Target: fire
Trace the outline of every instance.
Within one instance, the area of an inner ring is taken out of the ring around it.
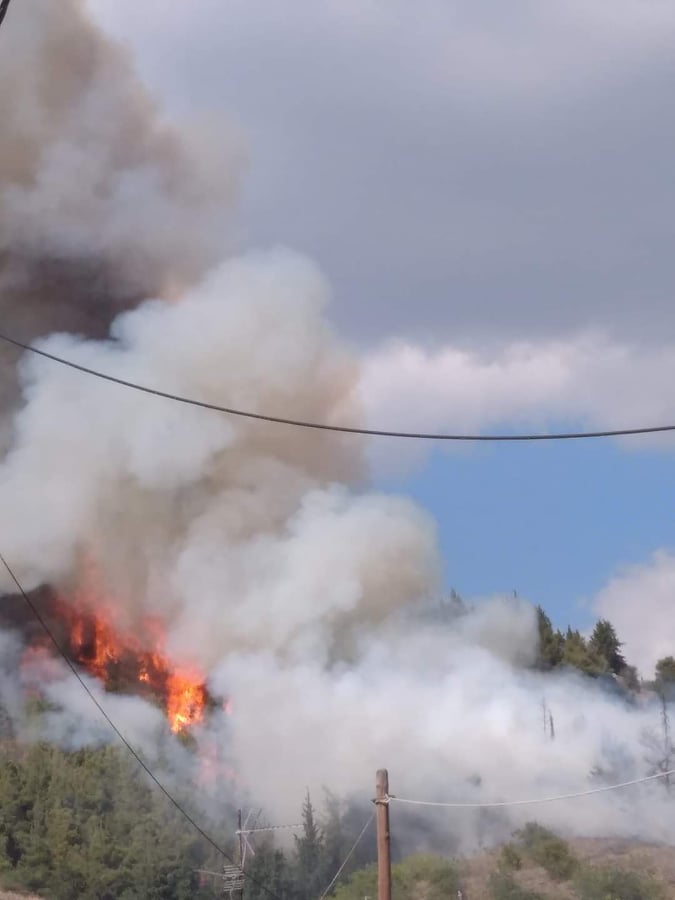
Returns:
[[[185,670],[177,670],[170,675],[167,681],[167,713],[172,731],[177,732],[189,727],[202,720],[206,698],[206,692],[202,681],[196,673]]]
[[[94,592],[79,590],[68,603],[62,597],[55,600],[53,611],[65,633],[65,647],[71,659],[88,673],[101,681],[108,690],[132,691],[160,703],[165,710],[171,730],[175,733],[184,732],[203,720],[209,699],[203,673],[198,667],[174,664],[166,653],[164,633],[159,620],[147,618],[136,624],[133,631],[129,628],[118,627],[112,605],[101,602],[98,591]]]

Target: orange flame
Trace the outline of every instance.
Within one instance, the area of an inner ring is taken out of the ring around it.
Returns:
[[[55,611],[66,630],[69,656],[87,672],[101,681],[108,690],[131,690],[161,703],[165,710],[171,730],[175,733],[180,733],[202,721],[209,698],[202,672],[195,666],[182,666],[174,664],[165,652],[164,632],[158,620],[147,618],[141,621],[134,630],[117,628],[114,623],[115,617],[110,606],[101,602],[97,591],[79,590],[70,604],[59,598],[55,605]]]

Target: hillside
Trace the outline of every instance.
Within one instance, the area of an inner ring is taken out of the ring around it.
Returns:
[[[598,869],[616,869],[637,874],[651,880],[661,888],[663,900],[675,899],[675,852],[672,847],[652,845],[612,839],[576,839],[569,841],[569,848],[580,863]],[[523,888],[550,900],[579,900],[580,894],[572,882],[555,880],[543,866],[535,864],[523,854],[522,868],[511,872],[514,881]],[[495,900],[490,888],[490,876],[499,868],[503,850],[499,849],[461,862],[459,867],[462,881],[463,900]],[[649,895],[631,895],[631,900],[648,900]],[[519,896],[512,900],[522,900]]]
[[[535,823],[530,823],[506,845],[470,858],[452,861],[430,856],[419,855],[406,858],[392,867],[393,900],[443,900],[460,897],[464,900],[673,900],[675,896],[675,855],[673,848],[612,839],[575,839],[567,842]],[[370,866],[356,872],[336,891],[336,900],[359,900],[376,894],[376,867]]]
[[[612,839],[574,839],[565,844],[580,867],[593,871],[617,871],[636,874],[642,881],[643,889],[636,888],[621,877],[627,893],[604,893],[596,886],[589,892],[581,892],[574,879],[557,879],[546,868],[529,859],[527,852],[520,851],[522,864],[516,871],[504,866],[504,847],[446,865],[462,892],[462,900],[587,900],[673,900],[675,896],[675,853],[671,847],[652,845]],[[453,881],[439,878],[443,865],[435,866],[431,857],[411,857],[394,867],[394,900],[434,900],[456,896]],[[373,871],[361,870],[349,882],[338,889],[336,900],[348,900],[364,889],[372,890],[375,884]],[[45,900],[37,895],[6,891],[0,889],[0,900]],[[511,888],[496,889],[494,877],[499,871],[505,874],[505,883],[511,881]],[[429,875],[419,878],[420,865],[426,867]],[[404,873],[416,875],[410,879]]]

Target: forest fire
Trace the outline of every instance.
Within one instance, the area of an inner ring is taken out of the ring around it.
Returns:
[[[114,615],[111,609],[98,602],[93,610],[91,593],[78,591],[74,598],[68,602],[58,597],[51,603],[51,615],[58,621],[64,647],[70,658],[88,673],[101,681],[107,690],[133,692],[160,704],[165,710],[171,730],[175,733],[183,732],[202,721],[210,701],[203,674],[196,666],[175,665],[165,653],[163,628],[158,620],[145,618],[133,631],[116,627]]]

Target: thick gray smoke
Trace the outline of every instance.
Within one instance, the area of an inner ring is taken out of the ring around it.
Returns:
[[[103,592],[124,629],[149,615],[161,617],[175,662],[200,664],[215,692],[232,697],[232,716],[216,713],[197,740],[225,742],[239,785],[250,786],[271,817],[294,817],[306,785],[370,797],[375,767],[389,766],[394,793],[437,799],[486,800],[528,797],[583,790],[598,766],[610,781],[642,775],[648,770],[640,735],[658,718],[651,708],[631,709],[619,698],[572,675],[544,676],[524,669],[536,653],[535,613],[525,602],[492,600],[447,621],[422,615],[438,596],[440,567],[433,522],[409,501],[366,490],[362,443],[358,438],[259,423],[181,405],[115,386],[35,356],[25,356],[18,365],[23,404],[11,421],[11,442],[0,468],[0,548],[27,590],[49,582],[68,596],[88,560],[95,560]],[[4,124],[0,163],[0,251],[3,263],[2,310],[8,322],[10,304],[22,337],[60,330],[39,342],[48,351],[125,379],[232,407],[341,424],[359,423],[359,365],[325,320],[326,285],[313,264],[284,250],[216,263],[224,243],[217,224],[232,181],[232,165],[215,173],[191,144],[166,128],[137,84],[123,56],[96,33],[76,1],[24,0],[13,9],[11,52],[0,55],[0,115]],[[101,725],[84,692],[59,665],[43,677],[45,659],[26,663],[14,638],[0,635],[2,702],[21,734],[36,726],[22,720],[21,694],[38,678],[57,708],[41,721],[41,732],[69,746],[101,739]],[[535,809],[538,818],[582,832],[674,836],[672,820],[660,815],[663,793],[653,784],[630,794],[610,794]],[[534,814],[528,808],[485,821],[472,813],[428,815],[439,834],[459,833],[466,848]],[[160,714],[138,698],[104,697],[111,713],[148,753],[163,726]],[[541,727],[543,699],[555,718],[556,741]],[[114,317],[107,340],[98,339],[116,309],[136,306]],[[12,581],[0,572],[0,589],[12,593]]]
[[[273,818],[292,816],[307,784],[318,793],[322,784],[368,798],[375,767],[389,765],[397,794],[473,801],[532,797],[583,790],[597,767],[608,781],[641,776],[649,769],[641,734],[659,720],[652,708],[634,709],[607,691],[572,675],[554,676],[526,671],[537,650],[534,609],[523,602],[494,600],[445,622],[424,615],[439,593],[439,564],[433,522],[407,500],[363,490],[362,445],[353,438],[236,419],[139,394],[29,355],[20,365],[25,404],[13,421],[13,444],[0,470],[0,546],[27,589],[49,581],[67,594],[81,576],[83,558],[96,560],[106,598],[114,600],[120,625],[128,628],[145,615],[161,616],[174,660],[202,665],[216,694],[232,697],[232,716],[216,715],[203,736],[226,729],[228,754],[241,786],[251,785]],[[221,404],[331,422],[358,422],[358,366],[324,320],[327,287],[312,264],[280,251],[226,262],[175,303],[152,300],[116,319],[107,343],[56,335],[40,343],[48,350],[108,373]],[[631,794],[609,794],[535,809],[544,821],[594,834],[613,833],[660,837],[670,835],[658,784]],[[50,719],[51,735],[71,745],[101,733],[88,722],[86,696],[50,678],[50,694],[66,711]],[[430,812],[436,834],[459,834],[465,848],[502,834],[534,811],[526,807],[489,820],[466,812],[461,824]],[[146,747],[156,733],[157,717],[142,717],[143,701],[115,699],[115,712]],[[556,741],[551,741],[541,723],[544,699],[555,719]]]
[[[11,28],[7,25],[0,62],[0,308],[4,327],[22,340],[62,329],[104,337],[113,315],[144,297],[170,294],[193,282],[227,247],[229,214],[238,177],[239,144],[230,137],[196,122],[180,132],[165,122],[137,78],[124,52],[102,35],[89,18],[81,0],[26,0],[12,9]],[[7,376],[16,356],[5,348],[0,359],[3,363],[2,405],[12,401],[14,384]]]

